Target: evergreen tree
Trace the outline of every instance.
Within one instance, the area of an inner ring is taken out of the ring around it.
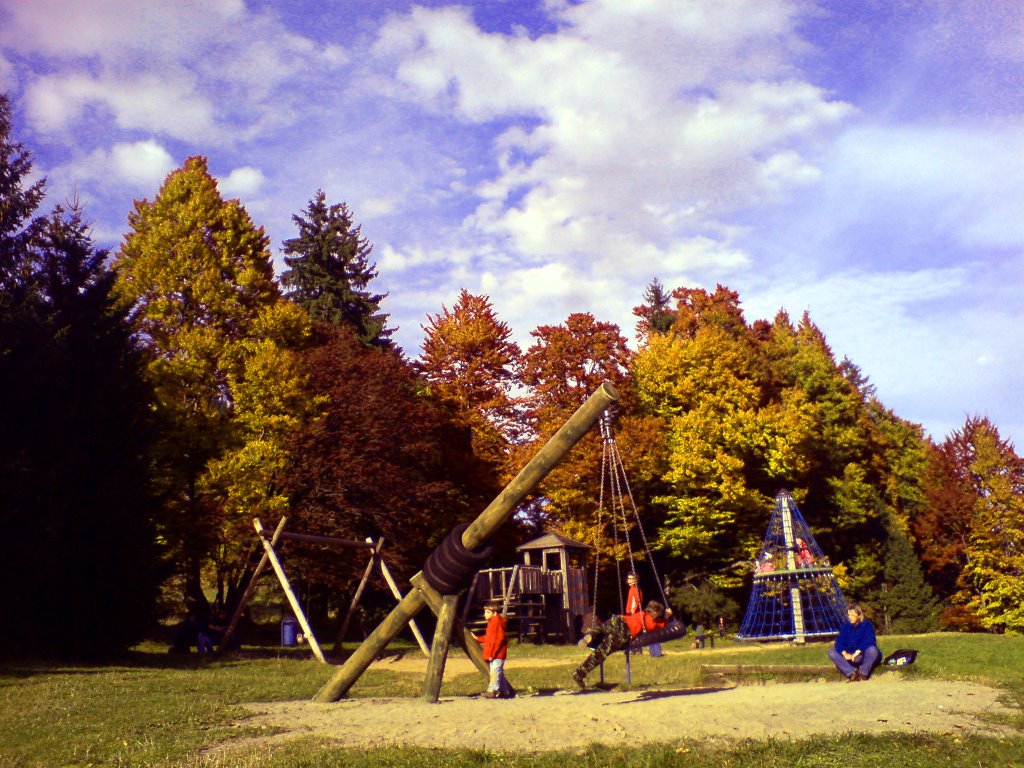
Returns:
[[[882,589],[877,599],[884,614],[886,631],[893,633],[920,633],[934,631],[937,625],[938,602],[933,592],[924,579],[921,564],[907,535],[895,528],[891,533],[885,549],[884,573]]]
[[[966,544],[967,563],[961,579],[963,589],[956,598],[979,617],[983,626],[992,631],[1020,634],[1024,633],[1024,461],[1016,454],[1012,444],[1000,437],[998,430],[987,418],[974,418],[967,421],[962,434],[970,440],[970,474],[974,479],[976,491],[972,528]]]
[[[150,452],[155,433],[150,418],[151,396],[123,314],[113,309],[111,273],[103,266],[107,251],[95,249],[79,210],[56,208],[51,215],[25,223],[42,194],[42,185],[22,186],[31,165],[28,153],[10,140],[7,101],[0,97],[0,218],[4,221],[0,244],[4,257],[4,277],[0,292],[0,395],[7,408],[0,425],[0,527],[3,531],[3,555],[0,559],[0,624],[9,629],[0,634],[0,653],[53,654],[70,657],[111,655],[141,639],[151,626],[160,574],[154,522],[157,506],[150,480]]]
[[[27,245],[32,236],[31,219],[45,195],[45,180],[40,179],[31,184],[26,183],[32,167],[31,154],[22,144],[15,141],[12,135],[10,102],[6,94],[0,93],[0,173],[0,292],[0,298],[7,307],[19,300],[26,292],[33,270]]]
[[[353,216],[345,203],[328,205],[324,191],[318,190],[303,212],[292,217],[299,230],[297,237],[284,241],[285,264],[290,268],[281,275],[281,282],[286,288],[285,296],[306,309],[314,320],[327,322],[336,326],[348,324],[363,344],[386,347],[393,331],[386,328],[387,315],[380,311],[380,304],[388,294],[375,294],[366,289],[377,276],[375,265],[369,261],[373,248],[361,234],[361,227],[353,225]]]
[[[643,342],[653,334],[663,334],[670,330],[676,318],[676,314],[672,309],[672,297],[656,277],[651,282],[646,289],[643,298],[645,303],[633,309],[633,314],[639,318],[636,325],[636,334],[639,341]]]

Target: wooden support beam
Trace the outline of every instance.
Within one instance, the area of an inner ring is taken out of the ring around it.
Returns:
[[[239,601],[231,618],[222,635],[220,645],[217,651],[218,654],[223,652],[237,626],[241,616],[255,588],[258,579],[262,574],[269,563],[269,555],[264,551],[260,561],[253,572],[242,596]],[[279,522],[271,539],[271,546],[276,544],[282,533],[287,520],[286,516],[282,517]]]
[[[514,513],[518,506],[532,490],[565,456],[593,425],[607,407],[618,400],[619,394],[612,385],[606,383],[601,385],[540,450],[534,457],[467,528],[461,537],[464,547],[474,551],[495,533]],[[379,653],[426,604],[422,590],[416,589],[409,592],[399,605],[384,620],[314,697],[316,702],[331,702],[342,698]]]
[[[481,673],[489,680],[489,664],[484,660],[481,645],[476,640],[472,632],[466,628],[460,620],[456,619],[451,637],[455,640]],[[423,596],[429,608],[439,617],[442,606],[442,597],[427,581],[421,572],[412,577],[411,583]]]
[[[359,603],[382,547],[384,539],[380,538],[373,548],[359,584],[354,594],[337,635],[335,645],[335,654],[340,653],[343,647],[344,641],[350,622]]]
[[[327,662],[320,648],[298,600],[290,586],[289,582],[272,546],[258,518],[254,518],[254,526],[262,542],[266,552],[296,617],[308,640],[312,651],[319,661],[326,664]]]
[[[379,557],[379,564],[382,574],[394,597],[401,603],[403,596],[396,583],[390,571],[382,557]],[[430,648],[428,647],[422,634],[413,618],[409,620],[409,626],[421,650],[425,656],[430,656]]]
[[[375,546],[372,541],[359,541],[340,538],[309,534],[305,534],[289,532],[281,534],[281,538],[309,543],[323,544],[328,545],[373,550]]]
[[[445,595],[443,597],[431,648],[431,652],[425,678],[422,699],[430,703],[437,703],[439,698],[447,656],[456,617],[458,595]]]

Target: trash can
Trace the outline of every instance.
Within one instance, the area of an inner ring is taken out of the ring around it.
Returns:
[[[281,647],[293,647],[297,645],[298,622],[294,617],[288,616],[283,619],[280,626],[281,638]]]

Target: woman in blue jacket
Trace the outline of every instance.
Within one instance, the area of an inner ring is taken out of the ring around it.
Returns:
[[[833,649],[827,654],[840,672],[851,682],[869,679],[872,671],[882,657],[878,647],[874,628],[871,622],[864,617],[863,609],[857,604],[850,604],[848,608],[848,622],[841,627]]]

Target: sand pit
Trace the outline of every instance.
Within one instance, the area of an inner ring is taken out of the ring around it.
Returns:
[[[350,698],[330,705],[302,701],[249,704],[252,716],[239,724],[265,728],[268,735],[230,742],[225,748],[268,748],[296,737],[309,736],[350,747],[371,748],[392,745],[431,747],[468,747],[507,752],[532,752],[581,748],[595,742],[611,745],[653,741],[670,743],[687,738],[797,738],[820,734],[852,732],[1007,732],[987,717],[1007,712],[996,689],[969,683],[901,678],[898,674],[884,674],[864,683],[824,682],[750,685],[692,690],[604,691],[526,695],[510,700],[484,700],[474,697],[444,697],[435,705],[416,699]]]

